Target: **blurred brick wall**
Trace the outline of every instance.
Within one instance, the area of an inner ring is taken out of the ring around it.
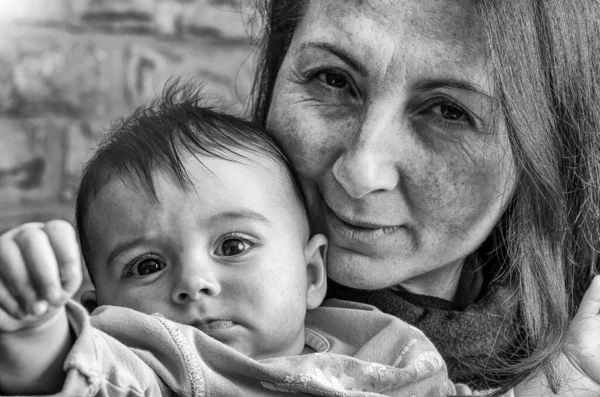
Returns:
[[[235,109],[242,109],[250,89],[253,60],[248,31],[252,15],[247,0],[0,0],[0,232],[25,221],[43,221],[56,218],[72,220],[74,198],[82,165],[112,120],[126,114],[158,90],[171,74],[201,78],[207,91]]]

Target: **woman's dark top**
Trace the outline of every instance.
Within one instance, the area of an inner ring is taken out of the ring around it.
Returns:
[[[482,281],[470,281],[470,287],[473,292],[469,302],[465,302],[465,308],[443,299],[422,295],[414,294],[400,288],[391,288],[380,290],[360,290],[346,287],[329,279],[328,297],[348,300],[370,304],[405,321],[421,330],[429,337],[446,361],[450,379],[456,383],[464,383],[476,389],[485,389],[499,387],[501,380],[491,376],[481,380],[481,375],[475,377],[469,365],[475,363],[485,366],[486,360],[490,355],[499,355],[510,350],[513,333],[511,326],[514,316],[513,305],[509,304],[512,289],[504,285],[487,285]]]

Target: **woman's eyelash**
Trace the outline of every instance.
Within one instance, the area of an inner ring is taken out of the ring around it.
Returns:
[[[355,93],[356,91],[351,78],[344,72],[334,69],[318,69],[307,74],[305,78],[306,83],[311,84],[316,84],[319,90],[328,95],[340,96],[343,92],[353,97],[357,95]],[[340,77],[346,85],[343,87],[337,87],[327,82],[328,77],[332,83],[337,79],[339,84]]]
[[[435,114],[436,118],[436,123],[440,125],[444,128],[457,130],[465,128],[465,123],[472,127],[477,127],[477,124],[471,114],[464,107],[457,104],[447,99],[443,98],[429,103],[425,110],[433,113],[433,107],[440,107],[440,113],[443,113],[442,106],[446,106],[462,112],[465,120],[453,120],[448,118],[444,118],[444,114]]]

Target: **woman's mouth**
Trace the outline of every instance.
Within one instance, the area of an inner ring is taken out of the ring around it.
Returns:
[[[325,216],[330,229],[333,229],[341,235],[354,240],[367,240],[380,238],[394,233],[404,228],[402,225],[393,225],[377,223],[361,220],[351,220],[348,218],[335,212],[324,202],[325,212]]]

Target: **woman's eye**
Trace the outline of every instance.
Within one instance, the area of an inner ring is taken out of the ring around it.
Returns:
[[[360,92],[351,75],[341,70],[335,69],[319,69],[306,72],[303,82],[313,89],[313,92],[318,100],[324,100],[328,99],[337,100],[353,100],[360,96]]]
[[[159,272],[165,268],[165,264],[155,259],[145,259],[134,266],[131,270],[133,276],[141,277],[150,275]]]
[[[246,250],[250,248],[248,243],[238,238],[229,238],[231,239],[224,240],[221,244],[221,254],[224,256],[234,256],[239,255],[246,251]]]
[[[345,88],[348,84],[348,83],[347,79],[343,76],[339,74],[332,72],[325,72],[320,76],[323,81],[328,85],[332,87],[342,89],[340,88]]]
[[[432,110],[437,113],[442,117],[447,120],[454,121],[468,121],[468,116],[466,112],[460,108],[456,106],[446,103],[442,103],[437,105],[433,106]]]
[[[447,132],[452,131],[460,132],[463,131],[480,130],[481,125],[473,115],[461,105],[456,104],[454,101],[443,97],[438,97],[424,103],[418,112],[420,120],[435,128],[439,131]]]
[[[465,116],[465,112],[461,109],[451,105],[447,104],[443,104],[441,105],[440,106],[440,110],[443,117],[452,120],[458,120]]]

